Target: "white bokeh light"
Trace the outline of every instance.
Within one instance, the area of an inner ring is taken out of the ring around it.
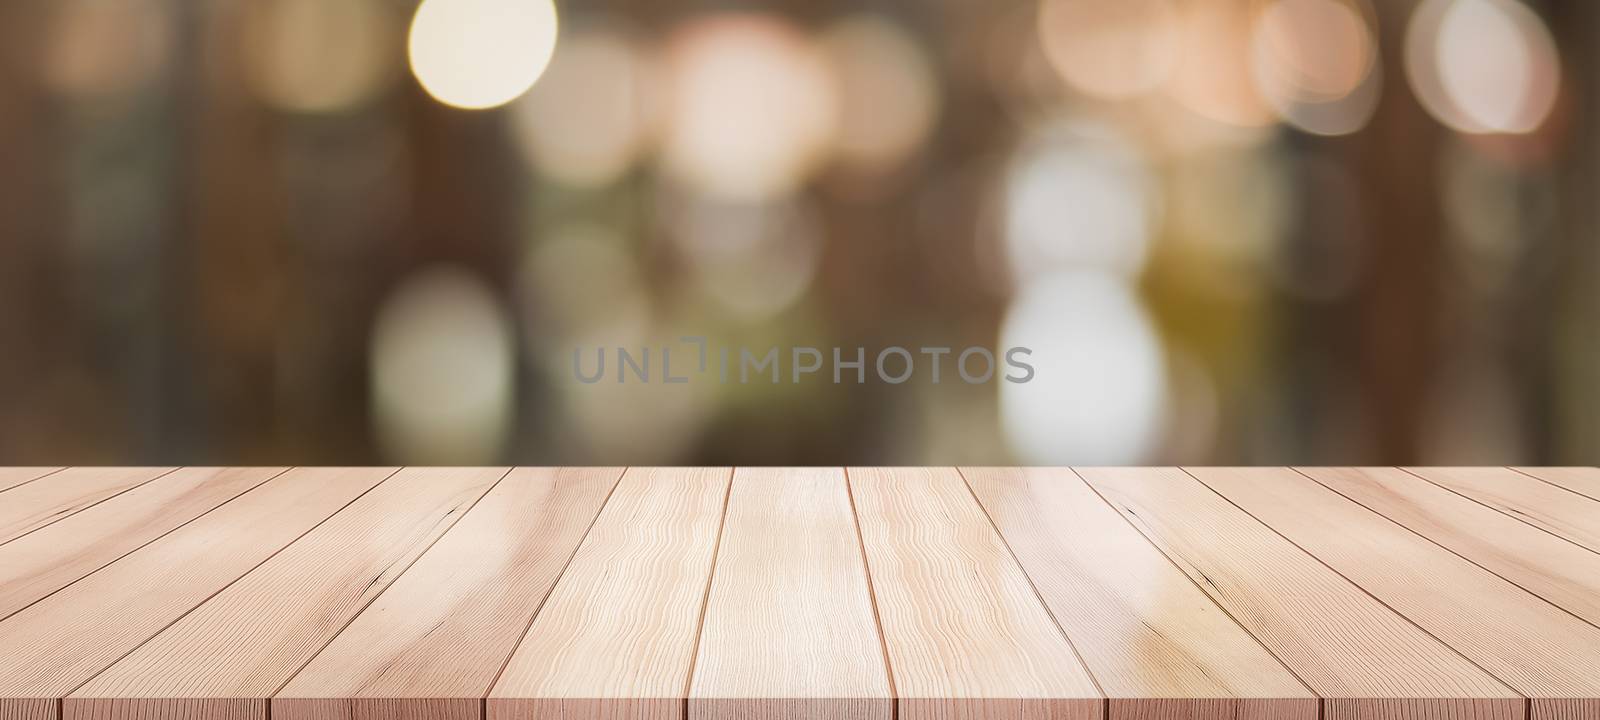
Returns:
[[[1001,334],[1003,347],[1030,347],[1036,375],[1029,383],[1000,383],[1002,420],[1008,440],[1023,463],[1045,465],[1114,465],[1146,463],[1160,447],[1169,405],[1165,359],[1161,340],[1129,284],[1105,273],[1067,272],[1040,278],[1024,286],[1008,312]]]
[[[1456,131],[1473,134],[1515,134],[1531,132],[1541,126],[1555,105],[1560,83],[1560,63],[1554,41],[1540,17],[1517,0],[1425,0],[1412,16],[1406,38],[1406,70],[1414,91],[1431,115]]]
[[[389,297],[376,322],[370,352],[373,413],[380,444],[387,458],[413,463],[434,464],[481,464],[497,461],[506,442],[513,412],[513,342],[509,316],[483,281],[457,268],[432,268],[410,278]]]
[[[509,103],[530,89],[546,68],[555,49],[558,23],[555,7],[550,0],[423,0],[413,19],[409,37],[410,66],[422,87],[438,101],[461,109],[486,109]]]
[[[1023,145],[1015,155],[1006,177],[1004,203],[1004,235],[1013,276],[1021,281],[1038,274],[1066,268],[1098,269],[1131,276],[1143,268],[1158,200],[1156,186],[1137,148],[1110,129],[1084,126],[1056,128]]]

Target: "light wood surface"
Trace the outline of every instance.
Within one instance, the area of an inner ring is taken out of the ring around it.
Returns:
[[[1082,655],[1086,664],[1110,699],[1109,715],[1113,720],[1172,717],[1230,719],[1238,717],[1316,720],[1318,711],[1316,697],[1266,649],[1222,610],[1069,469],[963,468],[968,484],[1039,590],[1045,603]]]
[[[1521,467],[1513,469],[1520,472],[1596,500],[1600,500],[1600,468],[1588,467],[1548,467],[1542,468]]]
[[[1592,550],[1600,552],[1600,502],[1563,488],[1506,468],[1408,468],[1407,470],[1441,486]]]
[[[1199,468],[1190,472],[1248,513],[1456,650],[1532,701],[1531,718],[1600,717],[1600,700],[1589,704],[1577,698],[1600,698],[1600,630],[1417,534],[1286,468]]]
[[[1185,571],[1211,598],[1232,615],[1324,699],[1324,717],[1330,720],[1455,717],[1523,718],[1525,699],[1465,658],[1179,469],[1131,469],[1081,468],[1080,475]]]
[[[285,468],[184,468],[158,478],[0,546],[0,620],[176,528],[204,514],[282,472]]]
[[[1396,468],[1303,468],[1299,471],[1346,497],[1385,516],[1412,531],[1594,625],[1600,626],[1600,555]]]
[[[719,539],[732,470],[724,469],[628,469],[488,697],[486,711],[491,720],[542,720],[546,718],[675,718],[683,716],[704,606]]]
[[[62,469],[58,467],[0,467],[0,492],[24,484]]]
[[[27,482],[0,493],[0,545],[67,517],[173,470],[173,468],[69,468],[33,482]]]
[[[739,469],[734,475],[720,550],[709,595],[688,706],[689,717],[722,720],[762,719],[779,720],[890,720],[893,710],[883,648],[878,636],[869,586],[843,471],[838,469]]]
[[[56,720],[59,700],[201,603],[312,529],[387,477],[395,468],[291,470],[0,622],[0,685],[0,716],[10,720]]]
[[[479,718],[482,700],[579,545],[622,473],[622,468],[519,468],[505,478],[285,687],[272,701],[273,720],[377,720],[385,718]]]
[[[948,717],[1093,719],[1102,716],[1103,697],[1072,647],[1038,599],[1028,579],[972,497],[960,475],[953,468],[851,468],[849,477],[899,703],[899,717],[911,720]]]
[[[275,694],[363,609],[481,498],[509,470],[505,468],[408,469],[398,472],[321,525],[238,580],[64,699],[63,719],[169,717],[189,713],[265,719],[265,699]]]
[[[828,720],[1600,720],[1600,553],[1587,546],[1600,516],[1584,485],[1600,471],[1578,468],[1031,469],[653,468],[237,468],[0,468],[0,525],[13,535],[0,545],[0,720],[494,720],[597,719]]]

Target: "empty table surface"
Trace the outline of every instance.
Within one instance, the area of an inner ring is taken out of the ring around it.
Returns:
[[[1578,468],[0,468],[0,720],[492,720],[583,718],[1121,720],[1600,719],[1600,470]]]

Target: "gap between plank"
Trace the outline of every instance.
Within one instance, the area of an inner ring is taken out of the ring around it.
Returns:
[[[582,537],[578,541],[560,571],[543,594],[523,630],[507,655],[500,668],[493,677],[480,698],[480,719],[487,719],[487,703],[488,697],[503,675],[516,651],[523,643],[551,594],[564,576],[578,552],[586,542],[594,526],[630,468],[624,466],[613,482],[604,499],[586,527]]]
[[[860,551],[876,628],[880,642],[880,647],[891,700],[891,720],[898,720],[898,702],[899,698],[877,601],[874,582],[865,546],[858,512],[854,498],[852,482],[849,475],[849,468],[841,468],[844,475],[846,491],[858,540],[858,547]]]
[[[1516,520],[1558,539],[1593,553],[1600,554],[1600,549],[1593,548],[1533,523],[1522,517],[1458,491],[1453,488],[1412,471],[1408,468],[1396,466],[1397,469],[1489,509]],[[1541,478],[1540,482],[1545,482]]]
[[[112,564],[223,507],[246,494],[294,469],[289,467],[247,488],[214,507],[125,552],[78,578],[18,608],[12,612],[0,617],[2,621],[84,580]]]
[[[331,634],[319,649],[309,657],[275,689],[264,699],[267,710],[266,720],[271,720],[271,699],[276,696],[341,634],[369,607],[391,587],[417,562],[425,555],[488,495],[507,477],[514,471],[515,467],[508,467],[506,471],[468,505],[444,530],[434,537],[423,550],[415,555],[391,580],[387,585],[347,618],[339,630]]]
[[[1595,497],[1554,482],[1511,466],[1504,466],[1507,470],[1533,479],[1550,486],[1562,490],[1593,500],[1600,502],[1600,498]]]
[[[973,501],[990,525],[994,533],[1028,583],[1040,606],[1050,618],[1069,647],[1077,660],[1101,697],[1100,707],[1102,720],[1109,717],[1109,705],[1110,699],[1079,650],[1071,637],[1060,623],[1053,610],[1045,600],[1032,577],[1017,557],[1009,542],[976,494],[961,468],[953,467]]]
[[[0,491],[2,493],[22,487],[29,484],[72,468],[74,466],[62,466],[38,476],[22,482]]]
[[[145,644],[180,621],[196,609],[263,565],[357,501],[385,483],[405,468],[401,467],[392,472],[382,480],[374,484],[288,542],[236,577],[209,594],[194,605],[163,626],[148,637],[105,665],[82,682],[65,692],[58,700],[58,712],[56,720],[61,720],[63,716],[59,701],[72,694],[136,651]]]
[[[1324,720],[1326,700],[1317,689],[1312,687],[1298,672],[1280,657],[1247,627],[1225,606],[1203,587],[1157,543],[1141,528],[1116,508],[1093,484],[1089,482],[1074,468],[1067,468],[1074,476],[1122,520],[1149,543],[1181,576],[1190,581],[1191,585],[1208,599],[1246,635],[1256,642],[1261,649],[1275,660],[1309,692],[1317,698],[1319,720]]]
[[[1582,622],[1600,629],[1600,626],[1556,603],[1462,554],[1446,546],[1365,504],[1341,492],[1329,485],[1302,471],[1297,467],[1290,466],[1289,469],[1301,475],[1345,499],[1414,535],[1504,581]]]
[[[716,574],[717,566],[733,484],[737,468],[730,466],[727,486],[725,492],[718,530],[705,589],[702,598],[702,605],[697,624],[694,642],[692,646],[683,694],[683,718],[687,720],[689,716],[689,704],[693,680],[696,669],[699,648],[708,609],[709,599]]]
[[[1332,566],[1251,513],[1183,467],[1179,467],[1183,472],[1204,487],[1306,555],[1311,558],[1360,591],[1440,644],[1453,652],[1483,673],[1513,692],[1522,696],[1526,703],[1531,703],[1531,698],[1460,651],[1368,590],[1364,586],[1345,576]]]
[[[93,507],[159,479],[183,469],[183,466],[171,468],[165,472],[160,473],[82,507],[67,513],[0,543],[0,547],[19,539]],[[55,473],[50,473],[7,490],[7,491],[26,485]],[[62,468],[58,473],[68,468]]]

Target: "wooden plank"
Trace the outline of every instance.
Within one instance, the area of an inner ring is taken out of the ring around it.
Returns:
[[[0,493],[0,544],[6,543],[85,509],[173,470],[174,468],[95,468],[69,468],[39,481],[22,484]]]
[[[1600,502],[1508,469],[1497,468],[1410,468],[1406,469],[1439,485],[1594,551],[1600,552]]]
[[[480,717],[482,700],[575,551],[621,475],[622,468],[518,468],[505,478],[285,687],[271,702],[273,720],[381,720],[392,717],[475,720]]]
[[[1196,468],[1191,474],[1244,510],[1461,653],[1531,700],[1531,719],[1600,716],[1600,628],[1583,621],[1403,527],[1286,468]]]
[[[1394,521],[1581,618],[1600,627],[1600,555],[1395,468],[1305,468],[1300,471],[1342,495]]]
[[[180,718],[196,715],[219,718],[266,718],[267,700],[508,472],[506,468],[435,469],[407,468],[394,475],[86,683],[62,701],[63,720]]]
[[[1326,720],[1524,718],[1525,699],[1419,628],[1183,472],[1174,468],[1083,468],[1078,473],[1202,588],[1323,698]]]
[[[32,481],[63,469],[58,467],[0,467],[0,492]]]
[[[0,620],[106,565],[133,550],[202,515],[282,472],[286,468],[184,468],[163,476],[22,537],[0,546]]]
[[[1595,500],[1600,500],[1600,468],[1590,467],[1520,467],[1515,470]]]
[[[489,720],[526,720],[552,718],[682,718],[703,607],[718,542],[731,473],[728,469],[631,469],[626,473],[486,700]]]
[[[1318,698],[1069,469],[967,468],[962,471],[971,488],[1108,697],[1111,720],[1275,718],[1317,720]]]
[[[58,700],[80,685],[384,479],[395,468],[325,469],[293,469],[0,622],[0,700],[0,717],[9,720],[56,720]]]
[[[739,469],[734,474],[720,549],[706,609],[688,707],[689,717],[722,720],[761,718],[768,720],[890,720],[893,710],[888,675],[843,469]]]
[[[849,477],[899,703],[899,719],[912,720],[954,717],[1100,719],[1104,698],[957,472],[951,468],[851,469]]]

